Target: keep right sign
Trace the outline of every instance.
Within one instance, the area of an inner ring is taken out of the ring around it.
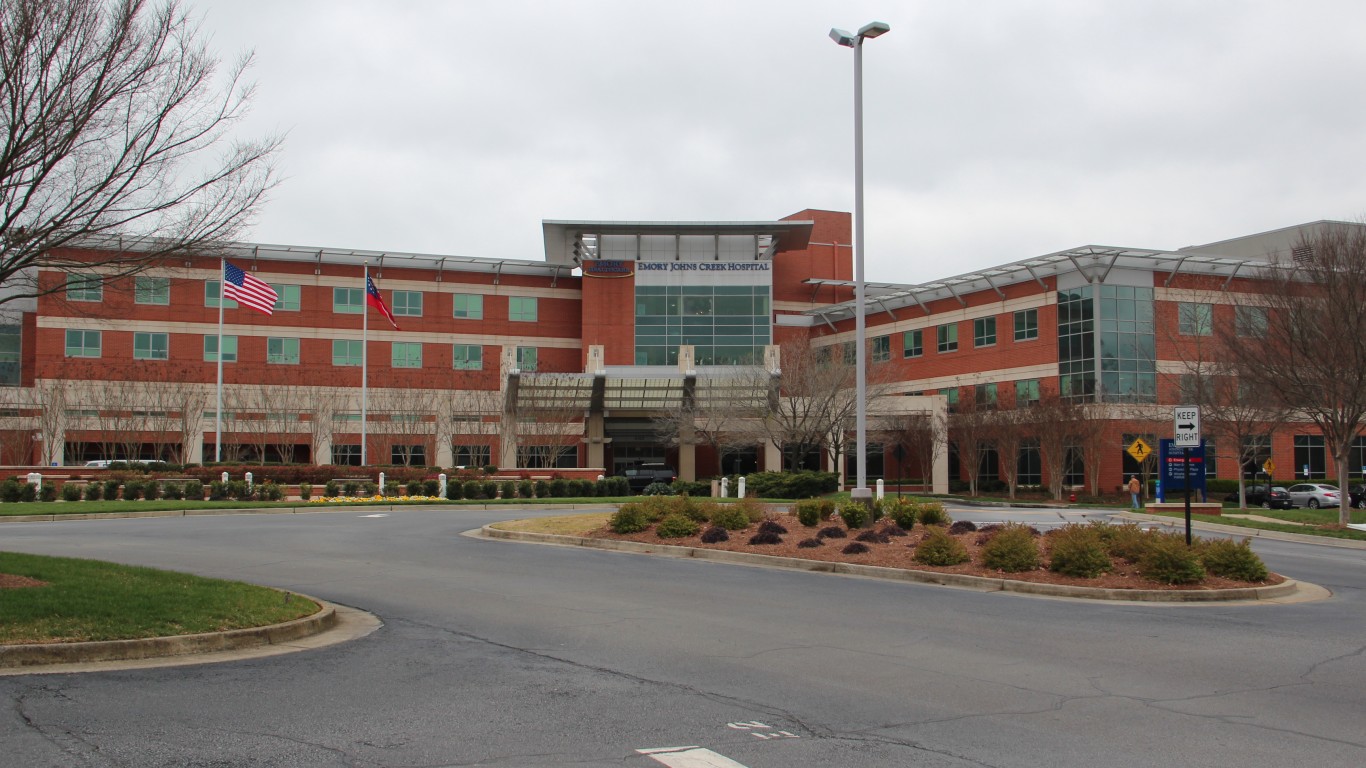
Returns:
[[[1200,415],[1198,406],[1177,406],[1174,410],[1173,445],[1181,447],[1198,447],[1201,442]]]

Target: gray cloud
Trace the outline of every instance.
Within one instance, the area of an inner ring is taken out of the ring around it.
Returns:
[[[288,130],[281,185],[251,234],[265,242],[539,260],[541,218],[664,220],[777,218],[805,208],[852,208],[852,56],[825,38],[827,28],[885,20],[893,30],[864,49],[869,279],[918,282],[1088,243],[1173,248],[1321,218],[1357,218],[1366,212],[1366,179],[1355,166],[1366,124],[1355,81],[1366,66],[1366,6],[1346,0],[1248,1],[877,3],[804,0],[668,4],[644,2],[270,2],[266,0],[196,0],[193,5],[220,54],[255,49],[260,96],[245,132]]]

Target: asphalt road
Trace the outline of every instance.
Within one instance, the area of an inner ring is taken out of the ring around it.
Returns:
[[[0,525],[0,549],[136,563],[287,588],[372,611],[385,626],[361,640],[314,651],[226,664],[79,674],[0,677],[0,764],[25,768],[84,766],[636,766],[785,768],[808,766],[1201,766],[1366,766],[1366,551],[1270,542],[1256,544],[1272,569],[1334,590],[1329,600],[1288,605],[1165,606],[1058,600],[724,564],[472,539],[459,534],[507,513],[406,511],[379,518],[352,510],[333,513],[16,524]],[[954,516],[1001,517],[981,510]]]

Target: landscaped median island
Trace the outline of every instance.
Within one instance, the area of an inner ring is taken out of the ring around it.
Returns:
[[[761,503],[746,500],[730,504],[661,495],[622,505],[616,513],[517,521],[491,526],[498,531],[544,533],[577,538],[573,543],[630,542],[638,549],[650,550],[699,557],[715,551],[924,573],[924,581],[952,581],[955,576],[1038,585],[1038,589],[1020,588],[1016,591],[1048,592],[1050,586],[1094,589],[1096,597],[1127,599],[1202,599],[1203,594],[1228,593],[1247,598],[1265,597],[1267,588],[1294,584],[1268,570],[1246,541],[1198,540],[1187,548],[1183,534],[1100,522],[1069,525],[1043,533],[1021,523],[978,527],[967,521],[952,522],[939,502],[887,499],[871,514],[861,505],[813,499],[796,503],[792,514],[778,513]]]
[[[311,599],[269,588],[242,583],[98,561],[0,552],[0,602],[3,606],[3,619],[0,623],[0,646],[116,641],[223,632],[281,624],[317,614],[322,608]],[[5,666],[6,650],[0,647],[0,666]]]

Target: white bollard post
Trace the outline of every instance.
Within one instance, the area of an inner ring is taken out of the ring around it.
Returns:
[[[729,494],[729,478],[723,477],[720,481],[720,498],[726,498]]]
[[[884,479],[876,479],[876,499],[881,500],[884,498]]]
[[[737,480],[737,498],[744,499],[746,491],[746,477],[740,476]]]
[[[246,483],[248,495],[252,492],[253,486],[253,473],[247,471],[244,475],[244,479]]]
[[[439,488],[439,494],[440,498],[447,498],[447,475],[443,473],[438,474]]]
[[[379,496],[385,496],[388,494],[386,493],[385,480],[386,476],[384,472],[379,472]]]
[[[41,473],[33,472],[27,473],[27,482],[35,486],[35,491],[41,491],[42,487],[42,477]]]
[[[225,486],[229,481],[229,474],[226,470],[221,473],[221,481]]]

